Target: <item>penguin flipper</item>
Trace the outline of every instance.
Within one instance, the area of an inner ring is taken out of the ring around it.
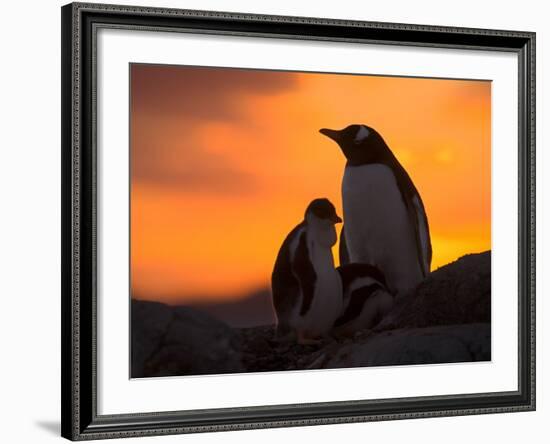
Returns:
[[[415,231],[415,237],[418,261],[422,273],[425,278],[429,274],[431,269],[432,251],[428,220],[422,200],[419,193],[412,180],[401,164],[395,159],[397,167],[394,173],[404,202],[406,207],[410,222]]]
[[[293,272],[300,285],[302,296],[302,301],[299,313],[302,317],[309,309],[313,299],[315,287],[316,275],[314,268],[309,256],[306,233],[305,232],[301,234],[293,262]]]
[[[296,304],[300,301],[301,290],[300,285],[292,269],[292,255],[290,250],[290,246],[295,238],[300,234],[304,224],[300,223],[287,235],[278,253],[274,266],[271,278],[272,300],[272,304],[276,320],[278,336],[286,336],[291,330],[289,322]]]
[[[280,276],[278,279],[274,279],[272,285],[272,301],[276,319],[276,336],[279,338],[287,336],[291,332],[291,328],[289,322],[293,308],[299,298],[300,293],[300,289],[298,284],[291,274],[287,279],[280,282]]]
[[[419,260],[425,278],[430,273],[432,256],[432,249],[428,221],[424,206],[420,197],[419,194],[415,194],[412,198],[412,202],[416,232],[416,240]]]
[[[346,238],[345,235],[344,226],[342,226],[340,237],[339,252],[339,257],[340,265],[345,265],[349,263],[350,263],[349,252],[347,248]]]

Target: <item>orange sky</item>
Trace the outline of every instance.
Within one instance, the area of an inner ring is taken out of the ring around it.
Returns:
[[[133,297],[172,303],[201,299],[225,299],[242,297],[259,288],[267,287],[274,261],[283,238],[300,221],[308,203],[316,197],[328,197],[342,215],[340,188],[345,159],[336,144],[317,132],[322,127],[339,129],[353,123],[364,123],[378,130],[414,181],[424,201],[430,224],[433,249],[432,270],[466,253],[490,250],[491,185],[491,83],[486,81],[469,81],[184,67],[133,64],[131,68],[131,280]]]

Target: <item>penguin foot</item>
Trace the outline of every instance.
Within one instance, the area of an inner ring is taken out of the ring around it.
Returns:
[[[302,331],[298,331],[297,336],[297,343],[301,345],[318,345],[322,343],[322,339],[316,339],[305,336],[305,335]]]
[[[294,331],[290,331],[285,334],[281,335],[279,334],[275,335],[274,342],[279,343],[288,343],[293,342],[293,341],[296,337],[296,335]]]
[[[332,333],[332,337],[337,341],[343,341],[349,339],[351,335],[347,332],[343,331],[335,331]]]

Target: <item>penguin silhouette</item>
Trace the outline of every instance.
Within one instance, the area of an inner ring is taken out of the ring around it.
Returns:
[[[369,264],[352,263],[341,266],[337,268],[342,280],[344,305],[342,314],[335,322],[333,332],[337,337],[352,336],[355,332],[375,327],[391,309],[394,303],[394,297],[389,293],[384,275],[378,268]]]
[[[337,241],[335,224],[342,222],[333,205],[328,199],[322,198],[313,200],[306,209],[304,219],[286,237],[278,253],[272,274],[272,300],[277,319],[277,335],[279,339],[287,339],[295,336],[299,344],[310,344],[317,343],[319,338],[328,334],[342,310],[342,286],[340,276],[335,267],[331,248]]]
[[[374,129],[366,125],[354,124],[341,130],[321,129],[320,133],[335,141],[340,147],[347,160],[342,182],[343,216],[345,221],[340,240],[340,263],[365,263],[374,265],[384,273],[390,291],[399,296],[406,294],[415,288],[430,272],[432,252],[428,220],[421,197],[409,175],[394,155],[380,134]]]

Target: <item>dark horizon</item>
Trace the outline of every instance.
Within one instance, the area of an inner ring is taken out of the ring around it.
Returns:
[[[193,308],[202,311],[234,328],[246,328],[250,327],[274,325],[275,321],[275,315],[272,305],[270,288],[266,287],[251,292],[245,293],[241,296],[230,299],[212,300],[208,299],[204,300],[196,299],[180,301],[172,299],[169,303],[161,302],[154,298],[145,298],[132,295],[132,301],[158,302],[173,307],[180,306]]]

